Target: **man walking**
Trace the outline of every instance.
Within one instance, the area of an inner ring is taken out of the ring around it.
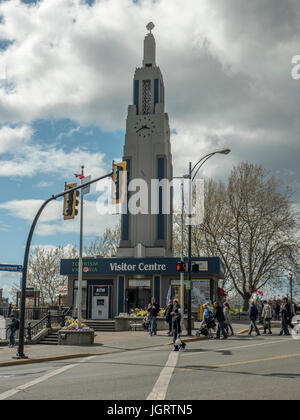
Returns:
[[[169,303],[165,310],[165,316],[166,322],[167,322],[169,326],[169,330],[167,334],[170,336],[172,333],[172,317],[171,313],[173,312],[173,302],[171,298],[169,301]]]
[[[272,334],[271,328],[272,312],[272,306],[271,302],[264,301],[264,306],[262,314],[263,319],[264,323],[264,334],[267,334],[267,329],[269,330],[269,334]]]
[[[151,303],[148,306],[148,310],[150,321],[150,333],[149,333],[152,337],[152,334],[157,335],[157,317],[160,310],[159,306],[156,302],[156,300],[153,296],[151,299]]]
[[[10,318],[10,323],[8,324],[9,334],[9,347],[12,348],[15,346],[15,334],[17,330],[19,325],[19,321],[16,319],[14,315],[11,315]]]
[[[282,320],[282,327],[279,335],[282,336],[283,334],[287,336],[289,336],[290,335],[288,327],[289,326],[291,322],[290,319],[291,315],[290,306],[287,298],[284,298],[283,301],[281,308]]]
[[[220,339],[220,334],[222,331],[223,338],[226,339],[228,338],[227,333],[226,334],[224,323],[225,325],[225,317],[223,312],[223,308],[217,303],[219,302],[215,302],[214,305],[215,310],[214,314],[214,318],[216,318],[218,322],[218,326],[217,333],[215,339]]]
[[[181,341],[180,337],[181,331],[181,317],[180,310],[177,306],[171,314],[172,316],[172,325],[173,335],[174,351],[179,351],[181,347],[183,350],[186,346],[186,344],[185,343]]]
[[[254,301],[252,301],[251,304],[251,306],[249,310],[250,326],[249,330],[248,335],[251,336],[253,330],[255,330],[258,337],[259,335],[260,337],[260,333],[258,328],[256,324],[257,319],[258,315],[258,310],[256,306]]]

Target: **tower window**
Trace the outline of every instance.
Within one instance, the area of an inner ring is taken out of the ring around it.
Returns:
[[[143,83],[143,109],[142,107],[143,113],[144,115],[151,114],[151,105],[152,101],[151,92],[151,80],[144,80]]]

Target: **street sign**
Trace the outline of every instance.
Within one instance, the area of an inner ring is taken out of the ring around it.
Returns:
[[[82,189],[82,195],[85,195],[90,193],[90,185],[87,186],[83,188]],[[91,180],[91,176],[88,176],[84,178],[82,182],[85,183],[90,182]]]
[[[21,265],[14,265],[4,264],[0,264],[0,271],[17,272],[22,272],[23,270],[23,266]]]
[[[186,290],[191,290],[191,282],[192,281],[188,280],[185,282],[185,286]]]

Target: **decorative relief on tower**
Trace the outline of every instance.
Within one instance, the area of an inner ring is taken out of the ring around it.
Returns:
[[[151,93],[151,80],[144,80],[143,83],[143,94],[142,111],[144,115],[152,114],[151,113],[152,96]]]

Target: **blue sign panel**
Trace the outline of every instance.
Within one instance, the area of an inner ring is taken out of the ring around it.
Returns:
[[[135,274],[154,275],[152,274],[163,275],[173,275],[178,274],[177,269],[177,264],[180,258],[88,258],[83,260],[83,273],[85,276],[92,275],[114,275]],[[203,261],[204,265],[199,267],[199,274],[213,275],[219,277],[223,277],[223,267],[220,259],[212,257],[210,258],[193,258],[194,263]],[[61,262],[61,266],[60,275],[77,275],[79,263],[78,259],[63,259]]]
[[[4,264],[0,264],[0,271],[15,272],[22,272],[23,270],[23,266],[21,265],[14,265]]]

